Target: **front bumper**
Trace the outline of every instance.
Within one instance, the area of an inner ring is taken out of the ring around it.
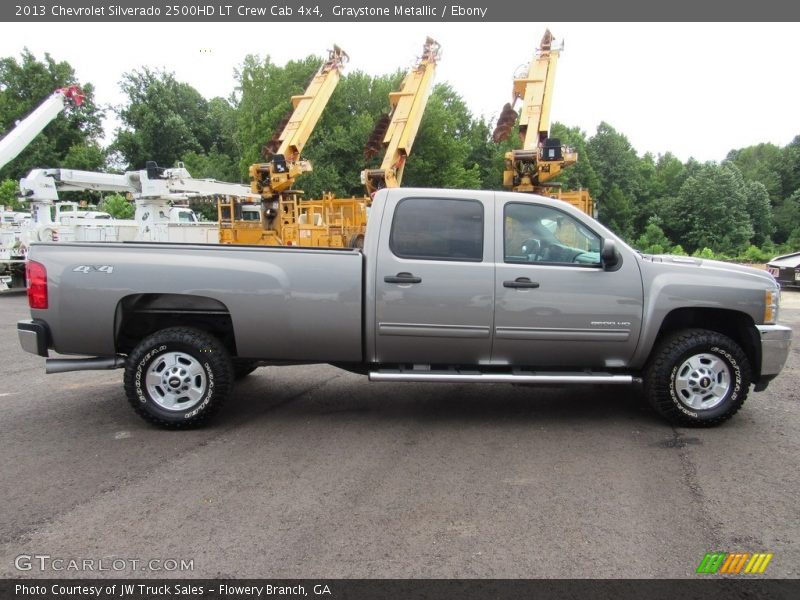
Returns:
[[[789,353],[792,336],[792,329],[788,327],[780,325],[757,325],[761,342],[761,375],[762,379],[772,379],[779,373],[785,364]]]
[[[49,333],[47,327],[43,322],[34,320],[24,320],[18,322],[17,329],[20,344],[23,350],[30,353],[45,357],[49,355],[48,349]]]

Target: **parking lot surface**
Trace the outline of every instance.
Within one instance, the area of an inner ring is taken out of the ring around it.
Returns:
[[[631,387],[532,388],[503,385],[378,384],[328,366],[262,368],[240,383],[219,416],[204,429],[182,432],[158,430],[136,417],[122,394],[122,371],[84,372],[45,376],[43,359],[23,352],[17,343],[16,320],[28,317],[25,295],[0,295],[0,576],[323,577],[517,578],[540,577],[691,577],[707,551],[775,553],[766,574],[773,577],[800,577],[800,392],[800,344],[796,340],[784,372],[764,393],[752,393],[740,414],[716,429],[675,429],[658,418]],[[19,555],[73,559],[192,560],[192,570],[165,573],[154,564],[97,572],[16,569]],[[800,292],[784,292],[782,319],[800,337]]]

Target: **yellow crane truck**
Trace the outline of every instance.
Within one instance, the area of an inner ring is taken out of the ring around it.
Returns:
[[[400,186],[406,161],[409,156],[427,104],[431,89],[436,65],[440,55],[440,44],[428,36],[425,42],[421,57],[403,79],[399,90],[389,93],[390,111],[379,118],[364,148],[364,160],[369,160],[383,151],[383,158],[379,168],[362,170],[361,179],[366,188],[367,197],[337,198],[329,194],[318,200],[304,200],[300,202],[302,224],[298,227],[302,245],[341,247],[363,247],[363,243],[369,207],[376,192],[383,188],[394,188]]]
[[[368,195],[363,197],[338,198],[329,193],[318,199],[304,199],[301,191],[292,189],[295,177],[311,169],[308,163],[299,159],[299,154],[313,129],[338,80],[341,63],[334,49],[328,62],[322,66],[304,95],[293,97],[294,111],[281,135],[273,137],[267,148],[267,154],[274,148],[272,161],[250,167],[252,191],[262,198],[261,204],[238,198],[229,198],[219,204],[220,243],[341,247],[362,247],[371,199],[376,191],[385,187],[399,187],[406,159],[409,155],[426,106],[441,45],[427,37],[421,58],[405,77],[399,90],[389,94],[390,111],[379,119],[365,147],[365,159],[371,158],[384,149],[384,157],[380,168],[362,171],[362,179]],[[298,99],[308,99],[310,108],[303,110]]]
[[[293,113],[278,127],[278,131],[262,150],[267,162],[250,165],[251,192],[261,197],[261,202],[239,198],[229,197],[218,204],[218,215],[220,227],[220,243],[237,244],[286,245],[300,245],[300,238],[298,228],[303,219],[298,208],[298,203],[302,192],[292,189],[296,178],[303,173],[312,170],[311,164],[300,156],[302,151],[340,79],[342,69],[350,57],[340,47],[334,46],[327,59],[320,67],[303,94],[292,96]]]
[[[519,116],[519,131],[522,147],[506,153],[503,186],[517,192],[534,193],[563,200],[589,215],[594,215],[594,205],[587,190],[562,191],[560,183],[553,181],[563,169],[577,162],[578,158],[577,152],[564,145],[557,139],[549,137],[550,113],[557,62],[564,45],[558,47],[550,31],[546,30],[540,45],[528,67],[527,72],[515,78],[512,91],[512,101],[504,106],[493,134],[493,140],[498,143],[508,138]],[[523,101],[520,114],[513,108],[519,99]]]
[[[365,185],[370,196],[383,187],[400,187],[405,164],[410,153],[429,97],[436,65],[439,59],[441,47],[436,41],[428,36],[423,48],[423,53],[418,63],[405,77],[399,91],[390,93],[389,98],[391,108],[389,113],[379,119],[372,134],[365,147],[365,159],[369,160],[383,149],[384,157],[379,169],[367,169],[362,172],[362,181]]]

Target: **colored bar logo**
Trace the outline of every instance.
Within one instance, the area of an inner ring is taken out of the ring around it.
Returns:
[[[696,570],[698,574],[762,574],[766,571],[767,566],[773,557],[773,553],[734,553],[717,552],[713,553],[707,553]]]

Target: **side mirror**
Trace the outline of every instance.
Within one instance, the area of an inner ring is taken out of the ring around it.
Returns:
[[[611,239],[604,239],[602,243],[602,247],[600,256],[602,265],[604,269],[609,269],[615,267],[619,262],[619,257],[616,250],[615,242]]]

